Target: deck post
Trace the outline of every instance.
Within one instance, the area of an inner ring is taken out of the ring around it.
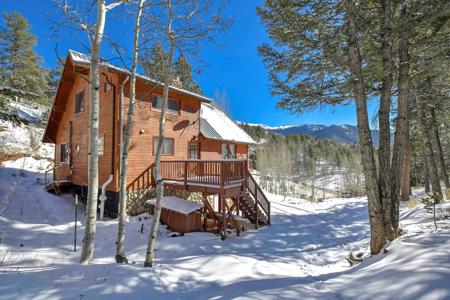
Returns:
[[[203,223],[203,227],[205,233],[207,230],[207,205],[206,201],[208,201],[207,198],[207,197],[204,192],[202,192],[202,196],[204,204],[203,211],[204,218]]]
[[[187,168],[188,170],[187,166],[188,162],[186,160],[184,163],[184,184],[186,188],[187,182]]]
[[[236,198],[237,199],[236,208],[236,215],[239,216],[239,205],[241,194],[240,192]],[[239,223],[236,229],[236,232],[237,236],[240,236],[240,228]]]
[[[219,197],[220,206],[222,215],[222,233],[223,231],[222,239],[225,240],[226,236],[226,219],[225,204],[225,200],[223,194],[220,194]]]
[[[258,201],[258,190],[259,189],[255,188],[255,229],[258,229],[259,225],[258,218],[258,212],[259,208]]]
[[[224,162],[223,159],[220,163],[220,180],[221,192],[223,195],[224,181]]]

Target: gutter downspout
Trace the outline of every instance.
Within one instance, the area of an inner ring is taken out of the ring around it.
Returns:
[[[120,177],[122,170],[122,166],[123,146],[123,108],[124,90],[124,86],[128,81],[130,77],[128,74],[127,76],[121,84],[120,82],[120,89],[119,110],[119,175],[118,177],[120,182]]]
[[[99,198],[100,202],[100,220],[103,221],[104,211],[104,206],[106,199],[107,201],[106,190],[106,186],[108,186],[113,180],[114,176],[111,174],[106,182],[103,183],[102,188],[101,194]]]

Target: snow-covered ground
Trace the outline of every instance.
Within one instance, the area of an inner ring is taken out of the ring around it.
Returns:
[[[32,123],[36,124],[41,122],[45,111],[49,109],[42,106],[38,105],[36,105],[32,106],[23,102],[15,101],[10,101],[9,106],[11,113],[13,113],[19,116],[20,118]]]
[[[78,218],[77,252],[73,252],[74,222],[74,206],[72,196],[57,197],[46,193],[41,183],[43,175],[40,171],[46,162],[23,157],[20,161],[8,162],[0,169],[0,299],[229,299],[233,298],[274,299],[450,299],[450,221],[446,219],[438,221],[438,230],[433,229],[432,215],[424,210],[417,200],[402,208],[401,225],[405,232],[402,237],[389,245],[386,252],[374,257],[368,257],[368,238],[369,232],[366,200],[362,198],[330,199],[319,203],[268,194],[272,204],[272,225],[258,230],[245,231],[240,237],[231,236],[225,241],[210,233],[193,233],[175,237],[163,227],[160,231],[157,246],[157,260],[153,269],[142,268],[151,218],[147,215],[131,218],[127,223],[126,252],[131,264],[118,266],[114,261],[117,222],[113,220],[98,222],[94,264],[85,266],[78,265],[83,227],[83,213],[80,207]],[[362,253],[366,258],[362,263],[351,267],[345,259],[349,253]],[[449,214],[450,203],[445,203],[438,208],[438,215]]]
[[[29,125],[19,124],[10,120],[0,120],[0,158],[6,156],[19,157],[24,155],[51,159],[54,153],[52,144],[44,144],[41,142],[44,131],[44,128],[40,125],[44,117],[45,112],[47,108],[40,106],[34,106],[21,102],[11,100],[8,104],[8,109],[7,114],[16,116],[23,120],[29,122]]]
[[[10,121],[0,120],[0,154],[3,155],[14,155],[12,156],[31,155],[43,158],[53,158],[53,144],[43,144],[41,141],[44,129],[35,127],[34,125],[19,125]]]

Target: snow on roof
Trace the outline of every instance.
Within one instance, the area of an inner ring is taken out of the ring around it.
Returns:
[[[197,203],[173,196],[164,196],[162,199],[162,207],[166,209],[170,210],[183,214],[187,215],[202,208],[204,206],[202,205]],[[146,203],[150,204],[155,205],[156,201],[156,198],[152,198],[154,199],[147,200]]]
[[[201,107],[200,118],[200,130],[203,136],[208,139],[222,140],[226,141],[230,141],[249,144],[256,144],[256,142],[235,122],[228,116],[223,111],[213,104],[207,103],[202,103]]]
[[[90,64],[90,56],[73,50],[69,50],[69,55],[71,59],[75,64],[79,64],[86,65]],[[170,90],[177,92],[187,95],[192,96],[202,101],[207,102],[213,102],[210,98],[184,89],[178,88],[174,86],[170,86]],[[122,68],[112,64],[105,61],[101,61],[103,66],[117,71],[123,73],[130,73],[126,68]],[[163,83],[147,76],[140,74],[136,74],[138,78],[159,85],[164,85]]]

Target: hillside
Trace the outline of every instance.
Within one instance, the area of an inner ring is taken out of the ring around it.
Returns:
[[[241,122],[240,124],[246,127],[248,126],[253,127],[258,127],[264,130],[283,135],[294,135],[299,134],[311,136],[323,140],[329,140],[341,143],[351,144],[359,142],[358,130],[356,126],[343,124],[344,125],[332,125],[328,126],[322,125],[295,125],[272,127],[266,125],[246,123]],[[375,146],[378,146],[379,135],[378,130],[372,130],[372,138]]]
[[[31,156],[37,158],[42,158],[51,159],[53,156],[53,145],[47,144],[43,144],[41,141],[44,130],[48,112],[48,107],[36,103],[27,99],[17,98],[15,100],[8,98],[4,101],[5,105],[0,114],[0,161],[15,158],[19,158],[23,156]]]

